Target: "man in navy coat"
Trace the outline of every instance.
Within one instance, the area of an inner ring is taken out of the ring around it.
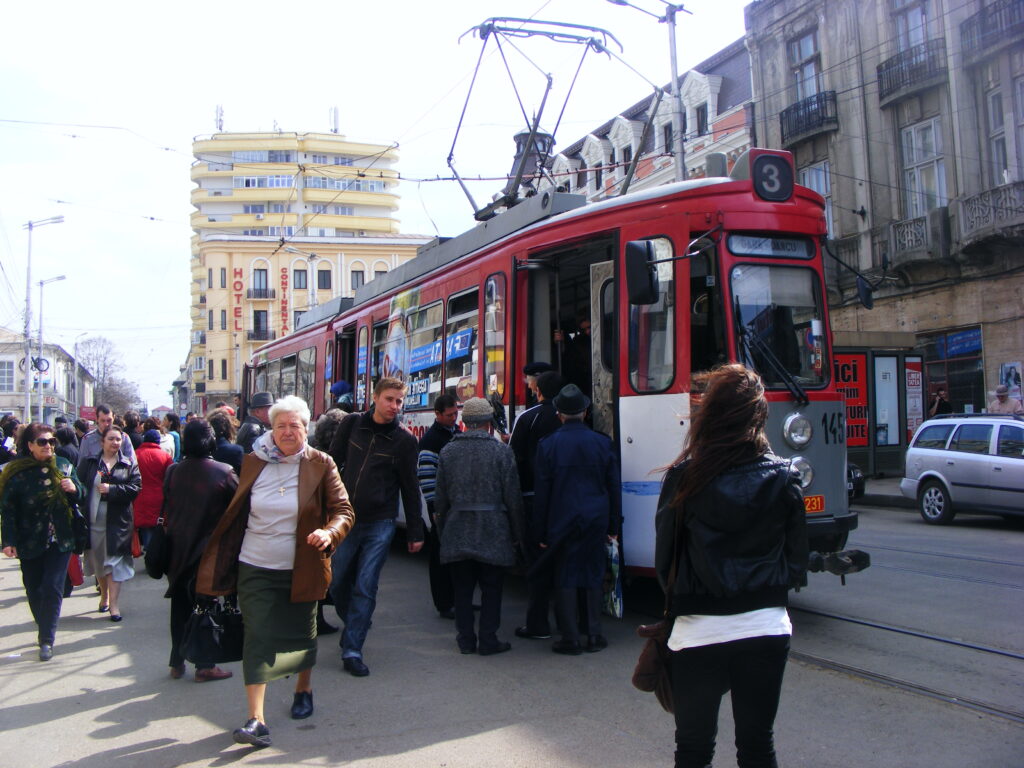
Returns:
[[[554,565],[555,614],[561,638],[553,644],[554,652],[571,655],[599,651],[608,645],[601,632],[600,614],[607,542],[618,535],[620,524],[620,492],[618,462],[609,438],[590,429],[583,420],[591,401],[573,384],[568,384],[554,399],[554,405],[563,424],[560,429],[539,442],[535,467],[534,535]]]

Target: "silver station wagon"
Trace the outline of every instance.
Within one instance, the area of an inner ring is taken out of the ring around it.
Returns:
[[[958,414],[937,417],[926,421],[918,428],[906,456],[904,477],[900,485],[903,495],[916,501],[922,518],[929,524],[947,524],[960,512],[981,512],[1012,516],[1024,516],[1024,417],[990,414]]]

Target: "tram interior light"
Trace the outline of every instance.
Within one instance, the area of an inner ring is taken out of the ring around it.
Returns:
[[[659,297],[659,287],[657,271],[655,264],[656,254],[654,243],[648,240],[643,241],[630,241],[626,243],[625,258],[625,266],[627,289],[630,303],[634,305],[650,305],[656,303]]]

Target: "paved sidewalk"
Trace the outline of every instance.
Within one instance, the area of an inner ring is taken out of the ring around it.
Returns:
[[[916,509],[916,504],[914,500],[903,496],[900,490],[901,477],[886,477],[882,478],[866,478],[864,497],[851,501],[852,505],[860,505]]]

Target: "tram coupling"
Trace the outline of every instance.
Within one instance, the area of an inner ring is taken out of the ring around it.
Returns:
[[[870,566],[871,561],[869,553],[860,550],[852,549],[838,552],[823,553],[811,552],[809,556],[808,567],[808,572],[827,572],[840,576],[843,585],[845,586],[845,579],[846,575],[865,570]]]

